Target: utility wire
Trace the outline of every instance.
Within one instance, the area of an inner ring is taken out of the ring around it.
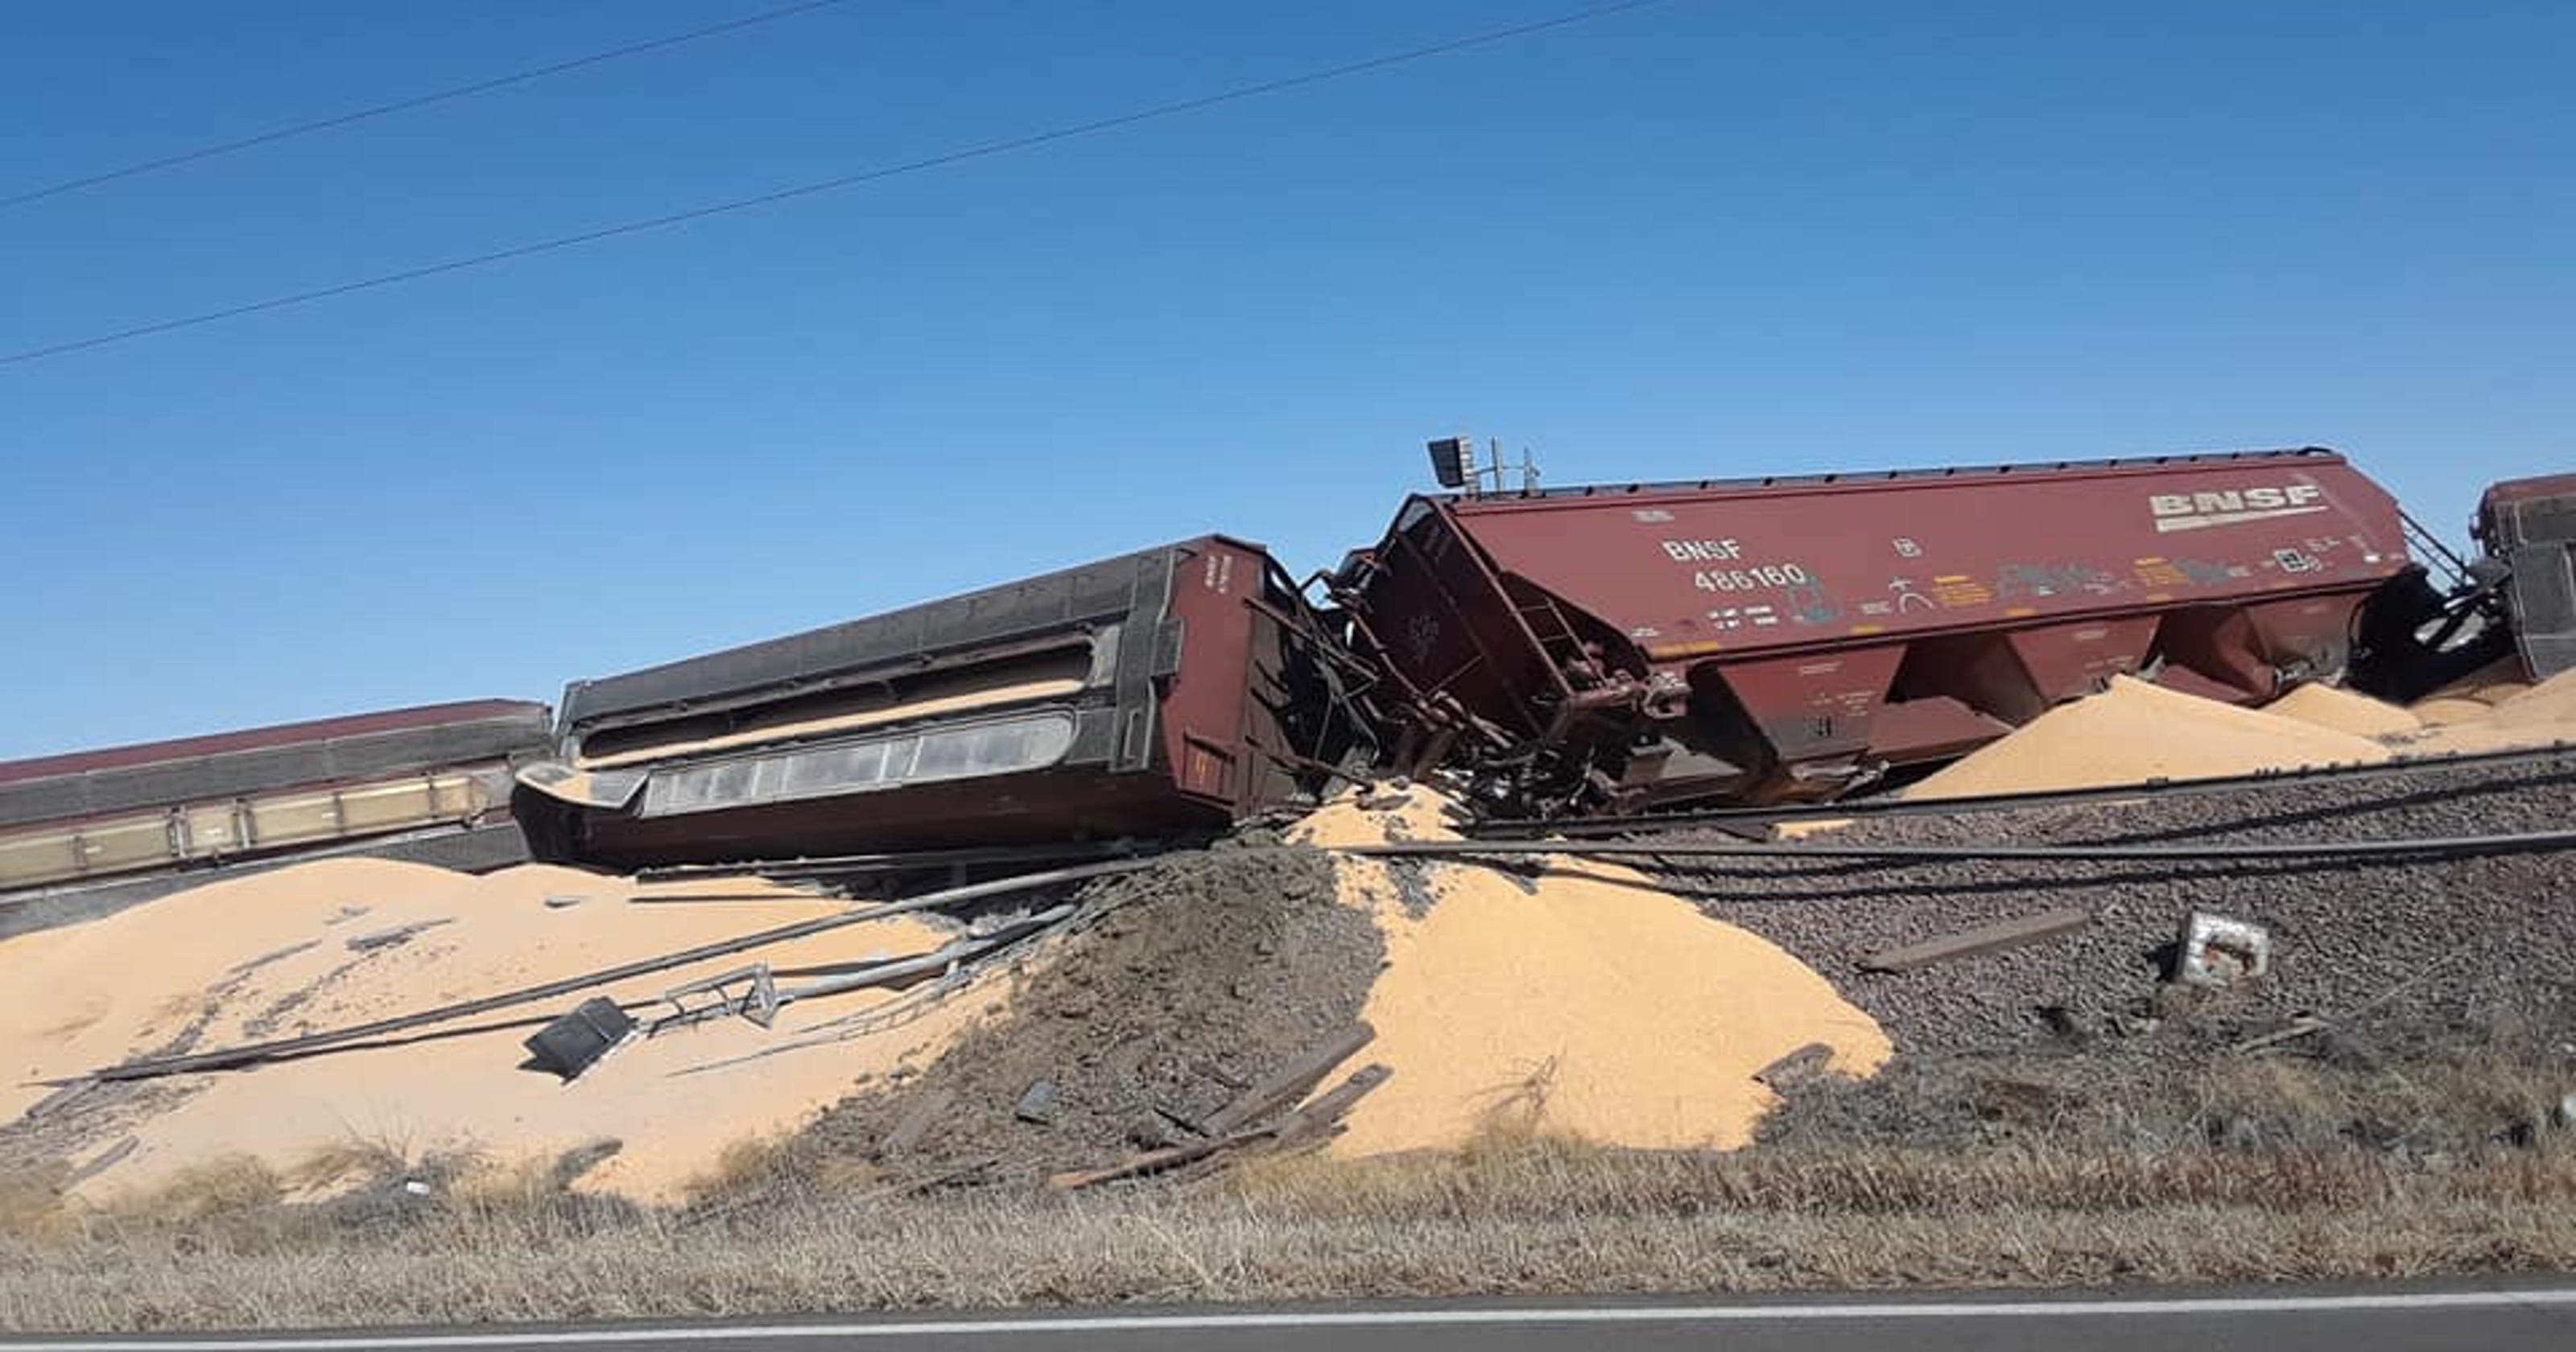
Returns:
[[[675,34],[649,39],[591,54],[386,103],[359,108],[96,173],[0,198],[0,210],[257,147],[484,93],[846,4],[850,0],[806,0],[798,3]]]
[[[1666,0],[1622,0],[1546,19],[1489,30],[1410,49],[999,140],[759,194],[187,316],[0,355],[0,366],[13,365],[353,294],[652,231],[1141,124],[1563,28],[1660,4]]]

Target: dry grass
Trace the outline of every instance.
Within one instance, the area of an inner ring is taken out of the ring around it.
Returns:
[[[652,1211],[575,1195],[568,1184],[615,1143],[513,1169],[420,1161],[392,1143],[355,1141],[284,1175],[247,1160],[223,1160],[108,1208],[62,1207],[59,1171],[0,1175],[0,1328],[101,1330],[673,1316],[1076,1302],[2305,1279],[2576,1269],[2576,1137],[2540,1115],[2567,1076],[2558,1061],[2473,1052],[2351,1068],[2292,1058],[2228,1059],[2116,1114],[2060,1114],[2004,1140],[1937,1149],[1864,1134],[1814,1132],[1733,1155],[1612,1150],[1537,1135],[1524,1108],[1548,1077],[1498,1105],[1487,1133],[1457,1153],[1341,1163],[1309,1157],[1260,1159],[1197,1183],[1152,1183],[1060,1197],[999,1188],[911,1197],[865,1160],[816,1165],[772,1139],[732,1150],[679,1211]],[[378,1183],[329,1204],[290,1204],[291,1187],[326,1174]],[[384,1181],[432,1179],[424,1197]]]
[[[119,1196],[100,1210],[107,1218],[135,1223],[187,1225],[208,1222],[219,1222],[246,1215],[278,1211],[289,1195],[289,1181],[266,1163],[248,1155],[228,1155],[181,1170],[150,1192]]]
[[[300,1193],[324,1193],[404,1175],[413,1169],[419,1156],[410,1141],[388,1136],[368,1136],[354,1133],[340,1141],[314,1150],[287,1173],[292,1186]]]
[[[192,1223],[95,1224],[46,1240],[0,1240],[0,1325],[22,1329],[131,1329],[670,1316],[1037,1303],[1493,1293],[1767,1290],[1783,1288],[2404,1276],[2576,1266],[2576,1180],[2563,1154],[2525,1167],[2370,1178],[2363,1195],[2291,1205],[2143,1197],[2134,1190],[2174,1178],[2051,1159],[1993,1168],[1984,1184],[2040,1182],[2060,1197],[1949,1205],[1909,1161],[1740,1172],[1702,1159],[1614,1154],[1539,1142],[1491,1147],[1466,1160],[1352,1171],[1289,1163],[1191,1193],[1156,1187],[1068,1200],[991,1193],[860,1208],[818,1197],[757,1215],[691,1226],[666,1213],[584,1214],[531,1187],[429,1205],[387,1231],[349,1231],[312,1212],[300,1226],[207,1217]],[[1811,1202],[1858,1196],[1876,1210],[1814,1211]],[[2073,1195],[2116,1209],[2051,1205]]]
[[[58,1161],[0,1168],[0,1236],[37,1236],[51,1233],[63,1213],[63,1192],[70,1170]]]

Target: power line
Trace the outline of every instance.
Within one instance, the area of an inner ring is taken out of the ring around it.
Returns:
[[[763,193],[211,311],[0,355],[0,366],[13,365],[281,309],[671,227],[1122,128],[1559,29],[1659,4],[1666,0],[1621,0],[1546,19],[1499,28],[1388,54],[995,141]]]
[[[0,210],[257,147],[455,100],[846,4],[851,0],[806,0],[798,3],[675,34],[640,41],[607,50],[407,98],[351,110],[67,180],[0,198]]]

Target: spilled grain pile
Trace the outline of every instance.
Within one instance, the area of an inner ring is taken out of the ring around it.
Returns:
[[[2241,708],[2120,676],[2106,691],[2050,710],[2020,729],[1906,789],[1902,797],[1920,799],[2135,783],[2160,778],[2202,778],[2330,765],[2379,763],[2392,757],[2388,747],[2369,737],[2268,712]]]
[[[2423,724],[2411,711],[2347,689],[2312,683],[2302,685],[2265,706],[2263,712],[2308,724],[2378,739],[2410,735],[2422,730]]]
[[[790,1129],[847,1093],[856,1078],[935,1055],[966,1017],[955,1005],[920,1002],[918,1016],[860,1044],[739,1061],[808,1025],[904,997],[869,991],[793,1009],[769,1032],[732,1018],[670,1033],[617,1052],[570,1086],[522,1067],[526,1018],[557,1015],[581,998],[571,996],[409,1041],[219,1073],[95,1089],[47,1104],[51,1081],[133,1058],[204,1050],[340,1027],[574,975],[837,912],[844,904],[734,879],[724,889],[760,899],[684,904],[640,904],[632,881],[537,865],[477,878],[400,862],[337,859],[185,891],[91,923],[17,937],[0,946],[0,979],[13,993],[0,1015],[0,1151],[97,1167],[85,1195],[143,1188],[216,1158],[246,1154],[282,1171],[361,1144],[379,1156],[478,1153],[501,1165],[614,1139],[622,1148],[582,1179],[583,1186],[644,1199],[664,1198],[742,1135]],[[623,1001],[647,1000],[673,985],[761,959],[785,970],[923,953],[948,937],[928,921],[896,917],[610,985],[597,991]]]
[[[2576,742],[2576,672],[2563,672],[2535,686],[2501,678],[2452,687],[2412,707],[2425,726],[2424,732],[2394,741],[2402,752],[2412,755],[2461,754],[2508,751]]]
[[[2530,689],[2532,684],[2519,655],[2506,655],[2477,670],[2454,679],[2424,696],[2424,700],[2457,699],[2491,706]]]
[[[2576,671],[2561,673],[2536,686],[2496,702],[2490,721],[2501,727],[2543,727],[2576,722]]]
[[[1333,1151],[1344,1156],[1457,1147],[1489,1129],[1534,1130],[1626,1147],[1732,1147],[1744,1144],[1775,1098],[1754,1074],[1807,1043],[1826,1043],[1841,1072],[1871,1074],[1890,1053],[1879,1027],[1801,962],[1752,932],[1711,920],[1626,868],[1572,863],[1523,876],[1482,866],[1343,859],[1335,864],[1343,900],[1374,917],[1388,954],[1362,1012],[1378,1038],[1353,1060],[1385,1063],[1393,1078],[1357,1105]],[[1348,796],[1312,815],[1298,834],[1326,847],[1405,839],[1454,838],[1439,797],[1416,785],[1390,810],[1370,811]]]

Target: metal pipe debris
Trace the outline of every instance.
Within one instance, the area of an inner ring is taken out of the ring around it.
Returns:
[[[93,1071],[88,1078],[106,1081],[129,1081],[237,1067],[329,1049],[338,1045],[552,998],[613,982],[804,937],[855,924],[1038,888],[1139,870],[1155,862],[1150,859],[1128,859],[1081,865],[940,890],[899,901],[796,923],[520,989],[337,1029],[193,1054],[137,1060]]]

